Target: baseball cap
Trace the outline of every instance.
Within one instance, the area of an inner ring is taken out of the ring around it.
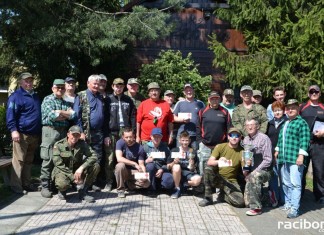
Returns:
[[[233,90],[229,88],[230,89],[225,89],[223,94],[226,95],[230,95],[234,96],[234,91]]]
[[[136,79],[138,78],[129,78],[127,84],[139,84],[138,80]]]
[[[72,133],[76,133],[81,134],[81,128],[79,126],[75,125],[74,125],[70,127],[68,131]]]
[[[30,78],[30,77],[33,78],[32,74],[28,72],[23,72],[25,73],[21,73],[19,77],[19,80]]]
[[[159,135],[162,136],[162,132],[161,128],[153,128],[151,132],[151,136],[155,135]]]
[[[107,77],[103,74],[99,74],[100,78],[100,80],[104,80],[107,81]]]
[[[53,83],[53,85],[65,85],[65,81],[62,79],[55,79]]]
[[[121,78],[116,78],[113,80],[113,84],[115,85],[120,84],[124,85],[124,80]]]
[[[247,90],[252,91],[253,91],[252,87],[248,85],[243,85],[241,88],[240,92]]]
[[[220,97],[220,94],[216,91],[211,91],[208,97],[208,98],[215,97]]]
[[[313,90],[320,91],[320,89],[318,85],[311,85],[308,90],[308,91]]]
[[[173,94],[175,93],[171,90],[166,90],[164,94],[164,96],[171,94]]]
[[[260,90],[253,90],[253,96],[261,96],[262,98],[262,94]]]
[[[72,82],[70,81],[75,82],[77,81],[75,79],[71,77],[67,77],[66,79],[65,77],[65,82]]]
[[[299,105],[299,102],[295,99],[289,99],[286,104],[286,106],[294,104]]]
[[[187,83],[184,85],[184,89],[187,87],[192,87],[190,88],[194,89],[191,83]]]
[[[228,130],[228,134],[235,132],[240,133],[238,134],[242,135],[242,133],[238,128],[232,127]]]
[[[153,89],[160,89],[160,87],[158,83],[156,82],[152,82],[148,85],[147,89],[148,87],[148,90]]]

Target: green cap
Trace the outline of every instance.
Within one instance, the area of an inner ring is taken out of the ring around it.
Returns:
[[[253,91],[252,87],[248,85],[244,85],[243,87],[242,85],[240,92],[247,90],[252,91]]]
[[[74,134],[75,133],[81,134],[81,128],[79,126],[75,125],[73,126],[71,126],[68,131]]]
[[[242,134],[242,133],[238,128],[232,127],[228,130],[228,134],[233,133],[231,132],[236,132],[240,134],[241,136]]]
[[[33,78],[32,74],[28,72],[23,72],[25,73],[21,73],[19,77],[19,80],[30,78],[30,77]]]
[[[151,82],[148,86],[148,90],[153,89],[160,89],[160,87],[158,83],[156,82]]]
[[[175,93],[171,90],[166,90],[164,94],[164,96],[171,94],[175,95],[173,94]]]
[[[230,95],[234,96],[234,91],[233,90],[229,88],[230,89],[225,89],[223,94],[226,95]]]
[[[53,83],[53,85],[65,85],[65,81],[62,79],[55,79]]]
[[[124,85],[124,80],[121,78],[115,78],[113,81],[113,85],[121,84]]]
[[[261,96],[262,98],[262,94],[260,90],[253,90],[253,96]]]
[[[127,84],[139,84],[138,80],[136,79],[138,78],[129,78]]]
[[[219,92],[215,91],[211,91],[208,97],[209,98],[216,97],[220,97],[220,96]]]
[[[289,99],[286,104],[286,106],[294,104],[299,105],[299,102],[295,99]]]

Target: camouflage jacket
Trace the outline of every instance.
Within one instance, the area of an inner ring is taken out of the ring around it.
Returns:
[[[133,100],[134,104],[136,107],[137,109],[138,107],[139,106],[141,102],[145,100],[145,98],[142,94],[138,93],[133,97],[130,95],[128,91],[124,92],[124,94],[128,96]]]
[[[58,174],[67,174],[73,182],[74,177],[73,175],[76,170],[81,166],[85,169],[95,164],[97,160],[97,155],[84,140],[79,140],[75,145],[73,149],[70,148],[67,141],[67,137],[54,144],[53,151],[53,158],[54,168],[52,173],[52,177]]]
[[[247,133],[244,127],[245,125],[245,120],[253,118],[259,121],[260,125],[260,130],[262,133],[266,133],[268,121],[266,114],[266,109],[262,106],[258,104],[253,104],[251,109],[246,109],[243,104],[239,104],[233,111],[232,118],[232,125],[242,131],[243,135],[247,137]]]

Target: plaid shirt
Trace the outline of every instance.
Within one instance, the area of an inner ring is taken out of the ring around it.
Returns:
[[[54,120],[58,117],[58,113],[55,112],[55,110],[62,110],[66,111],[70,108],[72,108],[70,103],[62,99],[56,98],[54,94],[45,97],[43,101],[41,106],[42,118],[42,125],[44,126],[65,127],[69,127],[70,125],[69,121],[66,119],[67,120],[58,121]],[[71,114],[70,120],[74,119],[75,115],[76,114],[72,115]]]
[[[304,119],[299,116],[298,115],[295,119],[286,121],[283,128],[281,129],[276,149],[279,152],[278,157],[278,163],[281,164],[286,162],[295,164],[299,154],[306,156],[308,156],[307,150],[308,150],[310,139],[310,131],[307,123]]]

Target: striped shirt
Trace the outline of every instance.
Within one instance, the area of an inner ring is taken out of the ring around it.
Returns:
[[[42,118],[42,125],[44,126],[65,127],[69,127],[70,125],[69,121],[67,119],[58,121],[56,119],[59,115],[59,113],[54,111],[57,110],[61,110],[66,111],[71,108],[72,108],[70,103],[62,99],[58,98],[53,94],[46,96],[43,101],[41,106]],[[75,113],[70,116],[70,120],[74,119],[75,115]]]
[[[256,170],[257,171],[264,170],[268,169],[271,165],[272,161],[272,147],[270,138],[266,135],[258,131],[254,136],[250,137],[249,135],[244,138],[243,142],[244,146],[246,145],[250,145],[252,149],[250,150],[253,152],[254,160],[254,166],[251,168]]]

